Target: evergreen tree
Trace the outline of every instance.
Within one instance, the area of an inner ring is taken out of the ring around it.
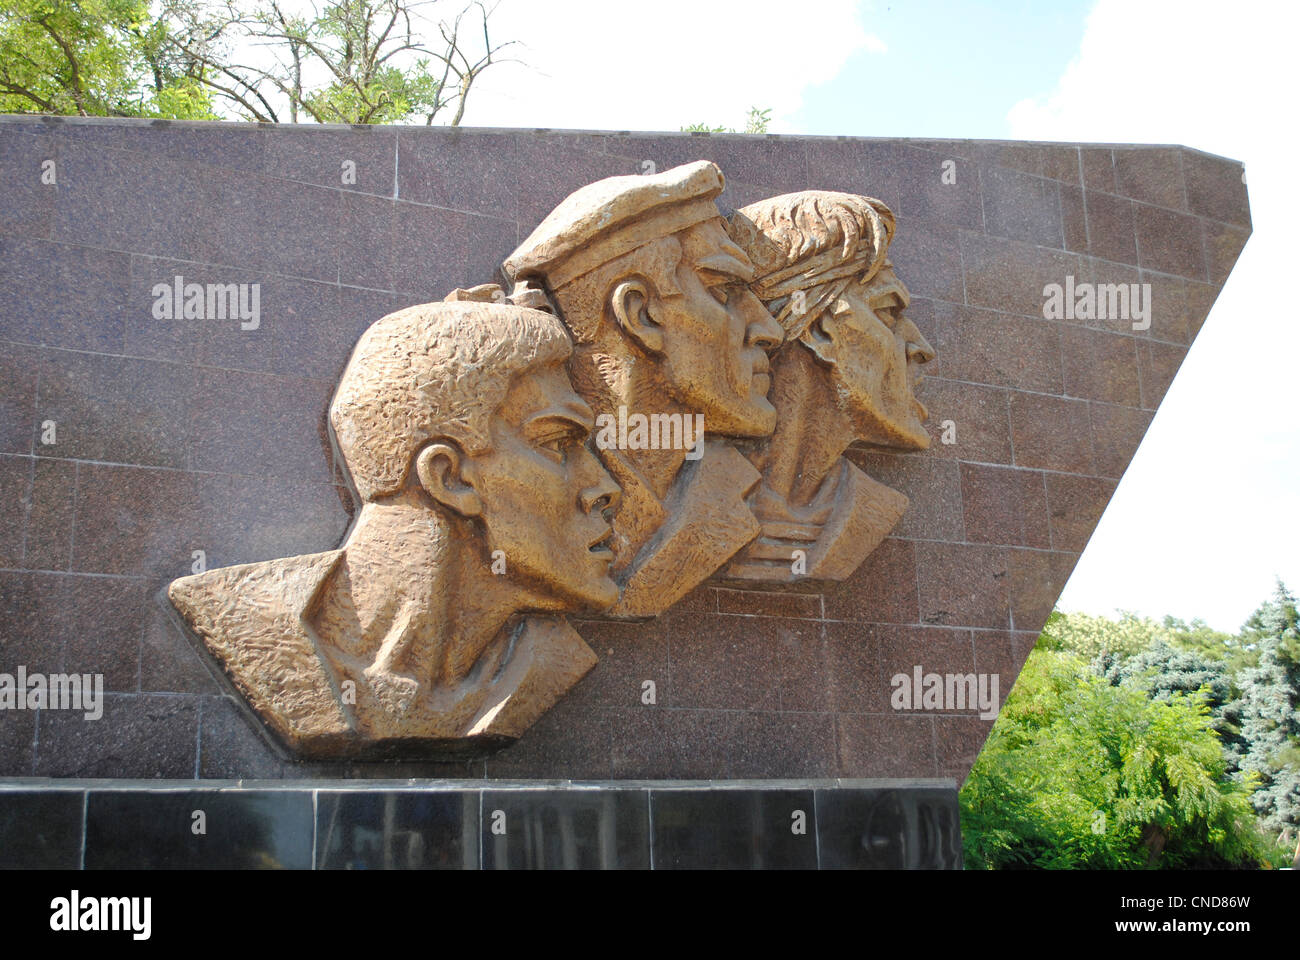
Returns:
[[[1300,620],[1295,599],[1279,580],[1273,599],[1262,605],[1245,624],[1242,636],[1252,636],[1259,650],[1258,666],[1244,670],[1239,677],[1242,693],[1240,757],[1238,763],[1242,777],[1259,777],[1259,786],[1251,799],[1265,829],[1291,838],[1300,826],[1300,641]]]
[[[1114,686],[1125,684],[1141,689],[1153,700],[1168,701],[1175,694],[1200,694],[1210,711],[1211,726],[1228,752],[1232,768],[1243,744],[1239,728],[1243,703],[1233,695],[1232,678],[1224,662],[1206,657],[1197,652],[1176,647],[1160,638],[1149,648],[1130,657],[1104,651],[1091,664],[1093,671]]]

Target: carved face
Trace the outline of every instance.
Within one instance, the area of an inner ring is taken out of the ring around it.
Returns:
[[[675,275],[682,296],[656,298],[649,311],[663,330],[663,367],[675,396],[690,412],[703,414],[707,433],[749,437],[769,436],[775,428],[776,412],[766,395],[770,386],[769,355],[782,341],[782,329],[746,284],[754,269],[745,254],[728,238],[721,219],[703,222],[678,235],[683,251]]]
[[[841,407],[849,414],[862,441],[907,449],[923,449],[929,446],[929,436],[923,424],[928,412],[915,396],[915,388],[922,378],[920,367],[934,358],[936,352],[905,314],[911,296],[888,264],[868,282],[851,284],[830,309],[829,323],[817,324],[807,335],[827,341],[825,355],[832,360],[832,373]]]
[[[608,541],[612,529],[602,513],[618,508],[620,489],[585,444],[593,425],[593,412],[574,392],[562,365],[554,364],[532,369],[515,380],[491,421],[491,450],[473,457],[473,486],[480,499],[489,549],[504,554],[505,575],[525,589],[537,609],[557,611],[607,608],[618,600],[618,588],[608,574],[613,557]]]

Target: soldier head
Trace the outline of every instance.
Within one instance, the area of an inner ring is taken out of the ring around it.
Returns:
[[[809,350],[830,379],[834,400],[851,421],[860,441],[908,449],[927,448],[930,439],[922,423],[928,414],[914,394],[921,366],[934,358],[934,350],[904,313],[911,298],[886,256],[895,231],[895,219],[886,205],[872,198],[836,192],[806,191],[772,198],[738,209],[729,222],[731,233],[755,265],[754,291],[782,324],[789,350]]]
[[[360,338],[330,405],[330,419],[337,445],[366,509],[400,500],[426,505],[432,519],[459,520],[484,538],[483,555],[501,551],[507,576],[542,609],[606,608],[618,598],[610,576],[609,523],[602,513],[617,505],[619,490],[585,443],[594,421],[590,408],[574,392],[564,367],[572,347],[562,326],[551,314],[506,304],[464,302],[425,304],[401,310],[376,322]],[[395,543],[395,562],[409,560]]]
[[[504,263],[505,273],[517,281],[541,286],[552,296],[578,347],[573,378],[580,392],[607,408],[621,403],[658,407],[661,412],[702,413],[707,432],[747,438],[769,436],[775,427],[775,410],[766,397],[770,383],[768,354],[781,343],[781,329],[748,287],[754,268],[745,254],[729,237],[713,199],[723,190],[723,178],[716,165],[702,160],[653,175],[612,177],[581,188],[563,201]]]

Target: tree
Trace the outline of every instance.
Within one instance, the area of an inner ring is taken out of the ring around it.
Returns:
[[[1246,634],[1238,636],[1213,630],[1203,620],[1194,620],[1190,623],[1168,616],[1158,621],[1121,610],[1117,619],[1087,614],[1053,611],[1046,624],[1041,642],[1051,649],[1069,650],[1090,661],[1103,653],[1121,657],[1136,655],[1159,643],[1198,654],[1207,660],[1224,662],[1227,673],[1231,675],[1254,660],[1253,644]]]
[[[1241,742],[1239,727],[1242,704],[1234,695],[1232,678],[1223,662],[1209,659],[1194,651],[1176,648],[1159,636],[1151,647],[1132,656],[1104,653],[1091,663],[1092,670],[1113,685],[1127,684],[1141,690],[1153,700],[1168,701],[1176,694],[1192,695],[1200,694],[1210,712],[1212,728],[1229,751],[1230,769],[1235,769],[1233,748]]]
[[[1209,660],[1223,661],[1228,673],[1234,675],[1246,666],[1253,665],[1256,654],[1248,638],[1211,629],[1203,620],[1193,619],[1190,623],[1171,616],[1164,616],[1161,626],[1162,639],[1173,646],[1199,654]]]
[[[169,23],[180,4],[164,4],[155,15],[145,0],[0,0],[0,112],[198,119],[215,119],[210,97],[182,59],[168,54]]]
[[[1087,614],[1052,611],[1038,642],[1042,648],[1074,653],[1086,661],[1090,661],[1104,654],[1131,656],[1149,648],[1160,635],[1160,627],[1152,620],[1141,618],[1130,612],[1121,612],[1119,620]]]
[[[1240,768],[1244,776],[1257,776],[1262,784],[1251,800],[1265,827],[1279,833],[1285,840],[1300,832],[1300,625],[1295,598],[1279,580],[1273,599],[1264,603],[1247,621],[1242,634],[1254,637],[1259,649],[1258,664],[1243,671],[1238,679],[1242,690]]]
[[[1243,637],[1257,640],[1277,637],[1285,633],[1294,636],[1300,629],[1300,610],[1297,605],[1297,599],[1280,579],[1276,579],[1273,597],[1260,605],[1245,622],[1242,629]]]
[[[439,0],[330,0],[305,6],[285,0],[23,0],[0,0],[0,109],[27,112],[213,119],[223,116],[263,122],[397,123],[448,118],[452,126],[460,124],[472,86],[512,43],[492,43],[488,25],[491,8],[473,1],[448,19],[431,19]]]
[[[1165,700],[1153,700],[1133,684],[1114,685],[1095,675],[1080,658],[1070,653],[1036,648],[1029,659],[961,793],[962,827],[968,866],[976,868],[1115,868],[1256,866],[1290,857],[1258,833],[1248,797],[1250,785],[1233,781],[1201,695],[1172,692]]]
[[[309,15],[298,14],[282,0],[226,0],[220,12],[208,11],[171,34],[177,53],[198,66],[201,82],[242,118],[267,122],[298,121],[304,116],[320,123],[392,123],[423,119],[427,125],[451,112],[450,125],[459,125],[473,84],[514,42],[493,45],[487,22],[492,11],[480,2],[471,3],[449,20],[434,21],[428,16],[439,0],[332,0],[312,7]],[[470,37],[481,33],[482,49],[470,53]],[[424,36],[437,37],[437,43],[425,42]]]

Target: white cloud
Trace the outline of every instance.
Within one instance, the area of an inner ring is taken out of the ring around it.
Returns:
[[[1063,607],[1103,612],[1122,606],[1151,614],[1202,615],[1216,626],[1232,630],[1270,591],[1275,573],[1300,587],[1300,396],[1293,371],[1300,352],[1300,323],[1292,284],[1297,273],[1294,232],[1300,220],[1300,191],[1296,190],[1294,104],[1297,83],[1294,39],[1300,31],[1300,13],[1294,5],[1265,2],[1146,2],[1101,0],[1089,16],[1080,51],[1050,94],[1016,103],[1007,118],[1015,138],[1111,142],[1180,143],[1246,162],[1255,232],[1184,364],[1065,592]]]
[[[742,3],[718,3],[699,0],[658,0],[632,5],[596,0],[539,3],[526,0],[503,0],[490,19],[494,40],[520,39],[512,54],[525,64],[503,64],[486,70],[470,96],[465,125],[673,131],[696,122],[742,127],[750,107],[772,108],[773,129],[793,133],[789,118],[800,108],[805,90],[831,80],[857,50],[885,52],[885,43],[862,28],[856,0],[752,0]]]

